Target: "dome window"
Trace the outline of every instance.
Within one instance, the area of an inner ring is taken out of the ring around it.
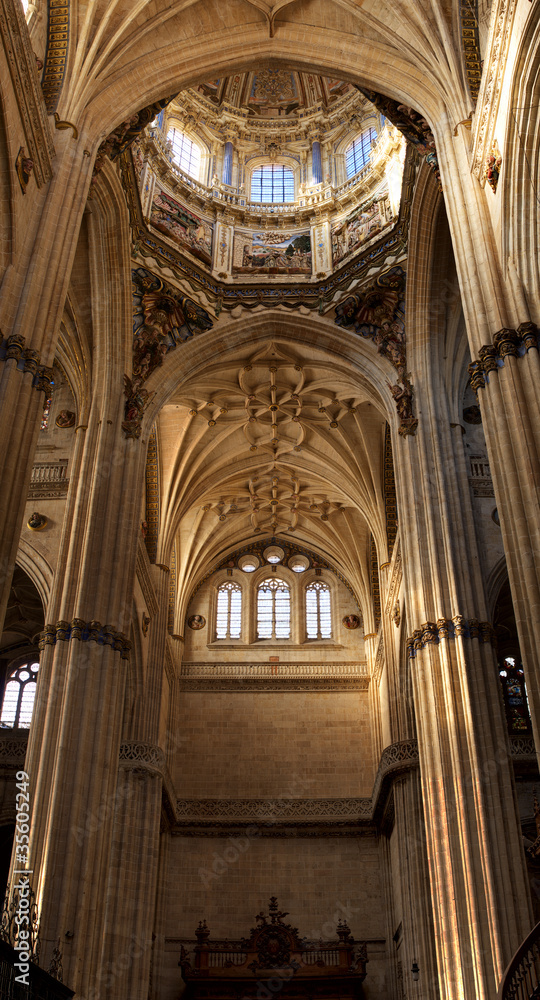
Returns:
[[[251,201],[263,203],[273,202],[277,203],[294,202],[295,198],[294,174],[292,169],[282,165],[270,164],[259,167],[253,171],[251,179]]]
[[[377,131],[371,127],[365,131],[353,141],[346,151],[346,161],[347,179],[351,178],[365,166],[370,159],[372,143],[377,139]]]
[[[179,129],[171,128],[166,136],[172,145],[172,156],[175,163],[179,166],[181,170],[188,174],[195,179],[199,179],[200,175],[201,157],[201,149],[192,139]]]

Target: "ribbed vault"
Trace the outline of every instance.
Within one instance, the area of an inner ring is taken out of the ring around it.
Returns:
[[[387,557],[383,489],[383,452],[386,421],[382,404],[365,378],[351,369],[297,346],[269,340],[255,348],[251,345],[205,367],[204,372],[186,380],[162,409],[157,423],[161,470],[162,549],[165,555],[178,538],[177,586],[180,615],[200,577],[234,549],[268,535],[290,540],[322,555],[351,583],[369,617],[371,534],[375,539],[381,561]]]

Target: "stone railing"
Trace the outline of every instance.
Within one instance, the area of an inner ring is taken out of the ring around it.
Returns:
[[[217,185],[208,186],[195,179],[181,169],[172,158],[172,152],[159,128],[150,128],[141,139],[144,153],[156,156],[161,160],[161,166],[169,172],[169,182],[173,189],[180,185],[179,195],[191,200],[194,194],[202,203],[210,203],[215,207],[221,204],[234,211],[238,211],[244,220],[253,223],[262,218],[294,218],[294,225],[306,225],[309,217],[317,208],[323,206],[328,210],[339,208],[339,204],[348,202],[347,211],[366,201],[369,191],[382,175],[386,161],[397,152],[404,141],[397,129],[386,125],[373,145],[370,161],[351,178],[336,186],[331,183],[323,183],[311,186],[298,193],[297,201],[280,203],[251,202],[244,193],[220,181]],[[157,177],[167,180],[163,169],[156,163]]]
[[[69,486],[69,481],[67,474],[68,459],[61,459],[56,461],[42,462],[36,462],[33,467],[28,499],[62,498],[66,496]]]
[[[183,662],[180,669],[180,677],[202,677],[223,676],[228,677],[275,676],[277,673],[295,677],[299,676],[316,677],[339,676],[368,676],[367,662],[355,662],[331,663],[326,662],[312,663],[263,662],[259,663],[229,662],[205,663]]]
[[[183,663],[180,668],[180,676],[179,681],[181,689],[187,691],[215,691],[232,690],[241,691],[254,690],[258,691],[271,690],[306,691],[337,690],[360,691],[369,689],[370,677],[366,663],[292,663],[267,661],[262,663],[234,663],[229,662],[209,663]]]

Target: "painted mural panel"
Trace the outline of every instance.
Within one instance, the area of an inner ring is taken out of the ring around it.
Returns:
[[[379,233],[387,226],[393,222],[392,213],[388,196],[384,196],[356,209],[350,216],[341,222],[332,226],[332,257],[334,266],[363,244]]]
[[[211,264],[212,254],[212,226],[201,218],[193,214],[164,191],[160,190],[155,194],[151,208],[150,221],[153,227],[160,231],[189,251],[195,256],[207,264]]]
[[[292,234],[279,232],[254,234],[247,232],[236,232],[235,239],[233,272],[239,274],[257,274],[288,275],[311,274],[312,264],[311,239],[309,231]]]

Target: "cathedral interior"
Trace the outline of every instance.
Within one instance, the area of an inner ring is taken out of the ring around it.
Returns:
[[[5,897],[0,932],[1,1000],[476,1000],[534,1000],[540,992],[540,677],[540,0],[0,0],[0,601],[0,884]]]

